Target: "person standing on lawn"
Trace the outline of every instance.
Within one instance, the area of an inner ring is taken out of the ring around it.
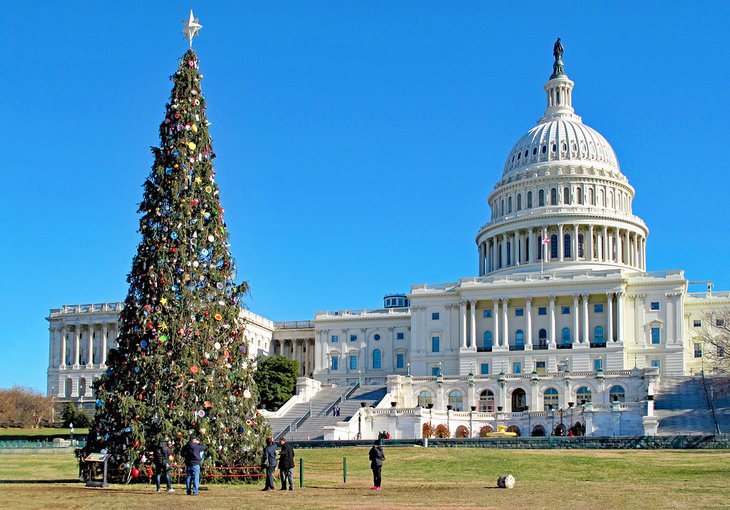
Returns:
[[[188,444],[183,447],[183,452],[186,468],[186,488],[187,494],[197,496],[199,492],[200,470],[200,466],[203,460],[203,452],[208,448],[199,442],[196,438],[191,438]]]
[[[286,490],[288,482],[288,490],[293,490],[293,470],[295,466],[294,459],[295,454],[292,446],[288,444],[285,438],[281,437],[279,441],[281,449],[279,455],[279,465],[281,484],[281,490]]]
[[[167,492],[175,492],[171,485],[170,472],[173,457],[172,446],[172,442],[168,439],[161,439],[155,448],[154,455],[156,491],[160,493],[161,481],[162,478],[166,483],[166,488]]]
[[[273,439],[270,435],[266,440],[266,447],[264,448],[263,455],[262,468],[264,468],[266,472],[266,478],[264,491],[275,490],[274,481],[274,474],[277,466],[276,449]]]
[[[381,444],[381,440],[377,439],[374,443],[369,452],[369,458],[371,462],[371,468],[373,475],[374,485],[370,488],[373,490],[381,490],[381,484],[382,480],[381,473],[382,468],[385,457]]]

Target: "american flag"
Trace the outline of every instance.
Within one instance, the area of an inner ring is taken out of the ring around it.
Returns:
[[[541,239],[542,244],[545,245],[549,244],[550,242],[550,238],[546,235],[548,234],[544,233]]]

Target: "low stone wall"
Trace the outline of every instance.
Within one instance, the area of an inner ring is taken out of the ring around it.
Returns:
[[[506,449],[726,449],[730,448],[730,435],[694,435],[690,436],[635,436],[613,437],[538,437],[451,439],[428,439],[428,447],[463,447]],[[372,446],[373,440],[351,441],[290,441],[295,448],[332,448],[366,446]],[[425,446],[423,438],[416,440],[384,440],[382,444],[386,447],[402,447]]]

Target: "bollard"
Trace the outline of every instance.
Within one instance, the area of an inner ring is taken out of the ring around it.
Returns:
[[[299,478],[300,488],[302,488],[304,483],[304,463],[303,458],[300,458],[299,474]]]

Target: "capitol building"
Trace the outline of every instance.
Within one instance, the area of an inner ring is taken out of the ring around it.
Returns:
[[[588,435],[652,435],[662,431],[653,409],[655,396],[662,391],[662,380],[699,374],[708,347],[695,337],[710,311],[730,307],[730,292],[715,292],[707,282],[699,293],[691,293],[683,270],[647,272],[648,226],[633,211],[634,189],[620,167],[616,153],[605,137],[584,123],[573,107],[574,84],[565,73],[561,52],[556,54],[552,74],[544,87],[547,108],[537,122],[509,149],[501,176],[487,197],[491,213],[477,230],[475,240],[475,273],[458,281],[413,285],[408,293],[386,295],[382,308],[321,311],[308,321],[274,322],[242,309],[252,354],[281,354],[300,363],[300,391],[288,408],[312,399],[322,388],[385,387],[385,398],[356,412],[357,420],[335,421],[320,434],[325,438],[342,439],[371,436],[369,431],[389,430],[399,437],[420,437],[425,424],[447,424],[450,435],[461,428],[470,437],[503,423],[523,436],[553,430],[556,410],[575,412]],[[67,306],[51,310],[48,392],[58,400],[92,404],[91,382],[105,370],[106,352],[113,347],[121,303]],[[273,420],[287,412],[269,413]],[[618,415],[622,430],[615,430]]]

